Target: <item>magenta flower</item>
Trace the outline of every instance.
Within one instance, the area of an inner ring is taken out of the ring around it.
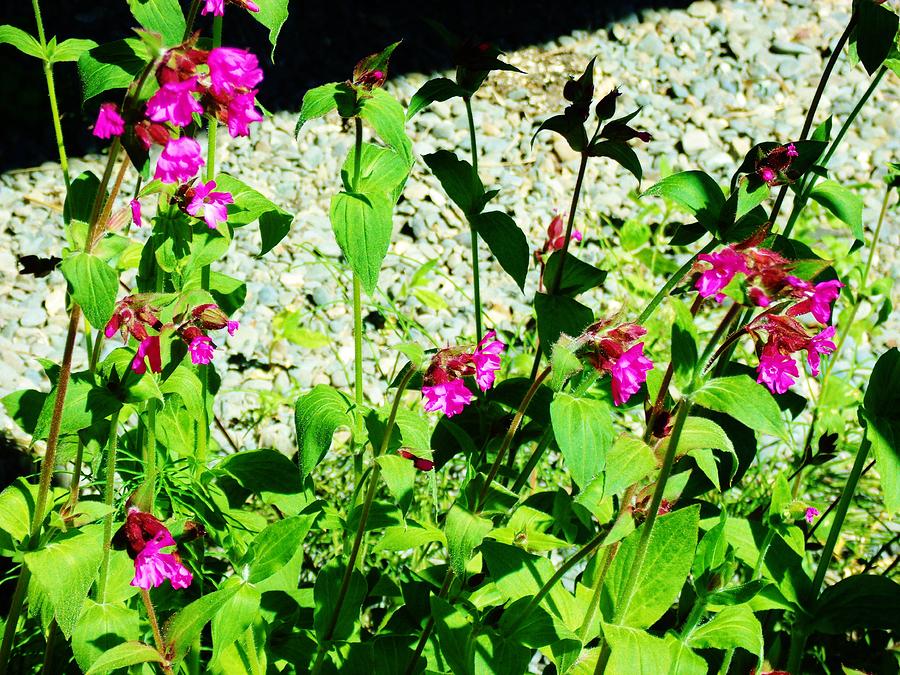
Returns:
[[[149,362],[151,372],[158,373],[162,370],[161,365],[160,342],[159,336],[146,336],[140,342],[136,354],[132,362],[131,367],[134,372],[138,374],[142,374],[146,372],[146,366],[145,357]],[[109,326],[107,326],[107,333],[109,330]]]
[[[626,402],[634,394],[639,391],[642,383],[646,381],[646,373],[654,368],[652,361],[645,357],[643,353],[644,343],[640,342],[634,345],[619,356],[613,364],[611,371],[613,400],[615,405],[620,405]]]
[[[93,136],[103,139],[108,139],[113,136],[120,136],[124,131],[124,119],[120,114],[116,104],[107,102],[100,105],[93,131]]]
[[[759,360],[757,382],[765,384],[772,393],[784,394],[795,382],[795,378],[800,375],[795,361],[790,355],[786,355],[767,345],[763,350]]]
[[[828,324],[831,316],[832,305],[839,295],[843,284],[837,280],[824,281],[814,285],[809,282],[793,276],[789,276],[784,280],[795,289],[794,295],[804,298],[788,310],[788,315],[799,316],[809,312],[819,323]]]
[[[835,328],[832,324],[810,339],[807,350],[807,361],[809,365],[813,376],[819,376],[820,356],[831,354],[836,348],[836,344],[830,340],[835,334]]]
[[[138,199],[132,199],[130,202],[131,211],[133,224],[138,227],[141,227],[142,223],[141,216],[141,205]]]
[[[200,183],[194,188],[193,195],[185,210],[194,217],[202,217],[210,229],[215,229],[218,224],[227,221],[227,205],[233,203],[233,196],[227,192],[216,192],[212,191],[216,186],[215,180],[204,183]]]
[[[193,121],[193,113],[203,113],[203,107],[193,95],[198,89],[196,76],[183,81],[167,82],[148,100],[146,109],[148,118],[155,122],[170,122],[177,126],[187,126]]]
[[[765,308],[771,304],[771,300],[761,289],[754,287],[749,290],[748,294],[752,302],[757,306]]]
[[[818,517],[820,514],[819,510],[813,507],[808,507],[805,512],[804,517],[808,524],[812,524],[816,517]]]
[[[233,336],[239,328],[239,322],[235,320],[229,320],[226,325],[227,331],[229,336]]]
[[[211,13],[215,16],[224,16],[224,0],[206,0],[204,8],[201,11],[201,15],[207,15]]]
[[[442,411],[447,417],[451,417],[461,412],[472,400],[473,394],[465,385],[463,379],[455,379],[442,383],[422,387],[422,393],[425,400],[424,409],[429,412]]]
[[[749,276],[750,271],[747,266],[744,257],[733,248],[729,246],[716,253],[699,255],[699,260],[709,263],[711,267],[703,272],[695,285],[701,297],[705,298],[715,295],[715,300],[720,303],[727,297],[720,291],[728,285],[738,272]]]
[[[146,590],[160,586],[168,578],[174,589],[187,588],[192,581],[192,573],[182,564],[178,552],[164,553],[161,549],[173,547],[177,544],[168,529],[153,515],[133,507],[128,509],[125,523],[122,529],[127,542],[130,556],[134,559],[135,573],[131,585]]]
[[[259,69],[257,57],[248,51],[234,48],[226,48],[220,47],[210,51],[207,61],[211,83],[210,89],[215,96],[227,96],[253,89],[263,79],[263,72]]]
[[[491,330],[487,333],[478,344],[472,356],[476,371],[475,375],[476,383],[482,391],[486,391],[493,386],[496,373],[499,369],[501,364],[500,355],[505,349],[505,344],[495,339],[496,331]]]
[[[197,365],[202,364],[208,364],[212,361],[214,354],[215,346],[211,339],[205,335],[200,335],[193,338],[188,346],[191,358],[193,364]]]
[[[759,177],[768,185],[772,185],[776,184],[778,179],[776,172],[772,169],[768,167],[762,167],[758,172]]]
[[[263,118],[262,114],[255,108],[255,97],[257,90],[250,90],[249,92],[235,95],[228,103],[226,112],[227,118],[226,122],[229,133],[232,137],[249,136],[249,125],[253,122],[261,122]]]
[[[157,162],[154,177],[165,183],[175,183],[189,180],[195,176],[201,167],[205,164],[200,145],[197,141],[191,138],[183,137],[168,141]]]
[[[798,152],[794,143],[789,143],[786,147],[786,151],[787,157],[791,158],[795,158],[799,156],[799,152]]]

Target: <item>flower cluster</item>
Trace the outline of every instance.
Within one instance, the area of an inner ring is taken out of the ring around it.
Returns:
[[[821,356],[831,354],[837,346],[831,339],[835,334],[835,326],[828,326],[815,335],[810,335],[806,327],[790,316],[764,315],[746,329],[755,337],[761,341],[760,333],[765,333],[767,337],[759,354],[758,375],[757,381],[764,384],[774,393],[783,394],[792,386],[799,375],[799,371],[793,354],[805,350],[807,354],[807,362],[813,376],[818,376]]]
[[[496,331],[489,331],[472,351],[459,348],[445,348],[436,353],[424,375],[422,393],[425,400],[424,409],[429,412],[439,411],[450,417],[459,413],[470,403],[474,395],[464,382],[464,378],[474,376],[477,385],[481,391],[486,391],[493,386],[496,374],[501,364],[500,356],[505,349],[505,344],[496,339]]]
[[[553,217],[547,230],[547,238],[542,248],[535,250],[534,255],[535,260],[540,266],[540,276],[539,285],[543,287],[543,279],[546,262],[545,257],[554,252],[560,250],[564,247],[565,239],[565,228],[563,214],[557,213]],[[573,229],[571,236],[571,241],[582,242],[583,235],[579,230]]]
[[[646,373],[654,367],[652,361],[643,354],[644,343],[637,340],[646,334],[646,329],[634,323],[624,323],[610,329],[611,320],[604,320],[591,325],[579,339],[585,346],[589,360],[596,369],[611,376],[611,387],[614,404],[618,406],[627,402],[631,396],[638,392],[646,379]]]
[[[786,145],[776,147],[755,162],[755,173],[757,177],[769,186],[774,186],[794,182],[787,173],[794,159],[800,155],[794,143],[790,143]]]
[[[143,512],[134,506],[128,509],[123,531],[128,545],[128,551],[134,562],[136,572],[130,585],[147,590],[160,586],[168,578],[173,589],[185,589],[192,583],[192,574],[182,562],[176,549],[167,553],[162,550],[175,547],[176,543],[169,530],[152,514]]]

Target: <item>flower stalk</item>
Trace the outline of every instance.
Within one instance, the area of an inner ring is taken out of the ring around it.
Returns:
[[[70,184],[70,179],[68,169],[68,161],[61,124],[55,87],[52,63],[44,57],[42,64],[46,82],[56,143],[66,190],[68,191]],[[47,45],[39,2],[39,0],[32,0],[32,4],[39,41],[43,53],[46,54]]]
[[[479,255],[478,247],[479,243],[478,233],[470,223],[471,247],[471,262],[473,274],[473,299],[475,315],[476,333],[476,342],[481,342],[483,335],[483,313],[481,301],[480,286]],[[478,176],[478,153],[474,120],[470,96],[463,96],[467,115],[470,139],[473,173]]]

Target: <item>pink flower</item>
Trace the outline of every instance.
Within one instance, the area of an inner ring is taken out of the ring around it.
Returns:
[[[505,350],[505,344],[495,339],[496,332],[492,330],[486,334],[478,344],[472,356],[476,371],[475,375],[476,383],[482,391],[486,391],[493,386],[496,372],[501,366],[500,354]]]
[[[229,133],[232,137],[249,136],[249,125],[253,122],[260,122],[264,119],[262,115],[255,107],[255,96],[258,90],[252,90],[246,93],[235,95],[228,103],[226,113],[226,122]]]
[[[472,400],[473,394],[465,385],[463,379],[455,379],[442,383],[422,387],[422,393],[425,400],[424,409],[429,412],[441,411],[448,417],[451,417],[461,412]]]
[[[196,217],[201,217],[201,210],[203,218],[210,229],[215,229],[218,224],[227,220],[227,205],[233,203],[233,198],[231,194],[226,192],[212,192],[216,185],[215,181],[210,181],[206,183],[200,183],[194,188],[193,195],[186,208],[187,213]]]
[[[843,284],[837,280],[831,280],[818,283],[814,286],[809,282],[790,275],[786,279],[787,283],[795,289],[794,295],[804,298],[788,310],[788,315],[799,316],[809,312],[819,323],[828,324],[831,316],[831,305],[838,297]]]
[[[226,325],[227,331],[229,336],[233,336],[239,328],[239,322],[235,320],[229,320]]]
[[[835,343],[830,340],[835,334],[835,328],[832,324],[810,339],[807,349],[807,361],[809,365],[813,376],[819,376],[820,355],[827,355],[833,352],[836,348]]]
[[[170,122],[178,126],[187,126],[193,121],[193,113],[203,113],[203,107],[193,95],[193,92],[197,91],[197,77],[192,77],[186,80],[166,83],[147,101],[147,115],[153,122]]]
[[[612,382],[612,392],[615,405],[620,405],[626,402],[635,393],[639,390],[642,383],[646,381],[646,373],[654,367],[653,363],[643,355],[644,343],[640,342],[634,345],[619,356],[613,364],[611,372]]]
[[[786,153],[789,158],[795,158],[799,156],[799,152],[798,152],[794,143],[789,143],[786,147]]]
[[[813,507],[807,507],[804,517],[808,524],[812,524],[816,517],[818,517],[820,514],[819,510]]]
[[[200,144],[192,138],[182,137],[168,141],[157,162],[154,177],[165,183],[175,183],[193,178],[205,163],[202,154]]]
[[[206,15],[211,13],[215,16],[224,16],[224,0],[206,0],[204,8],[201,11],[201,15]]]
[[[161,366],[160,343],[159,336],[147,336],[140,342],[135,356],[131,364],[132,370],[138,374],[142,374],[146,372],[146,367],[145,358],[149,360],[150,368],[151,372],[158,373],[162,370]],[[109,330],[109,324],[106,329]]]
[[[785,355],[768,345],[763,350],[759,359],[757,383],[765,383],[772,393],[784,394],[795,382],[795,378],[800,375],[795,360],[789,355]]]
[[[141,227],[142,223],[141,218],[141,205],[138,199],[132,199],[130,203],[133,224],[138,227]]]
[[[162,548],[174,547],[176,543],[168,529],[153,515],[133,507],[128,509],[125,523],[122,529],[135,565],[135,575],[130,585],[147,590],[159,586],[168,578],[173,588],[180,589],[188,587],[192,581],[192,574],[181,562],[177,552],[163,553]]]
[[[774,185],[777,181],[777,176],[776,172],[772,169],[768,167],[762,167],[758,172],[759,177],[768,185]]]
[[[759,288],[754,287],[750,289],[748,294],[752,302],[759,307],[768,307],[771,303],[771,299]]]
[[[263,72],[259,69],[257,57],[248,51],[234,48],[224,48],[220,47],[210,51],[207,61],[211,83],[210,89],[215,96],[228,96],[252,89],[263,79]]]
[[[113,136],[120,136],[124,131],[124,120],[120,114],[116,104],[107,102],[100,105],[93,131],[93,136],[103,139],[108,139]]]
[[[717,302],[721,303],[727,297],[720,291],[728,285],[737,273],[742,273],[746,275],[750,273],[743,256],[730,246],[717,253],[700,255],[699,260],[710,263],[711,268],[703,272],[695,285],[701,297],[707,298],[714,295]]]
[[[215,346],[210,338],[204,334],[193,338],[189,344],[188,348],[191,357],[192,363],[196,365],[203,364],[209,364],[213,358],[214,354]]]

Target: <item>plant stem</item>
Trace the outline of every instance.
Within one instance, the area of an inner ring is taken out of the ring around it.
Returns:
[[[186,26],[182,41],[186,41],[190,37],[198,12],[201,0],[192,0],[186,22]]]
[[[498,451],[494,462],[491,467],[480,492],[477,502],[476,514],[480,514],[483,509],[491,485],[498,472],[507,451],[520,425],[528,406],[544,380],[550,373],[551,368],[548,366],[534,379],[519,405],[517,410]]]
[[[605,578],[617,553],[620,543],[616,542],[606,550],[600,570],[595,581],[592,597],[587,608],[584,619],[578,633],[579,638],[583,645],[586,641],[588,632],[593,624],[599,605]]]
[[[811,608],[817,602],[832,556],[851,502],[857,487],[871,443],[864,428],[863,438],[860,443],[854,462],[838,503],[829,533],[824,546],[808,596],[806,606]],[[788,672],[799,672],[808,636],[808,628],[799,620],[794,623],[787,666]]]
[[[146,413],[147,417],[144,439],[145,443],[144,450],[145,491],[147,502],[147,512],[154,513],[157,472],[156,416],[158,403],[156,399],[150,398],[147,403]]]
[[[6,675],[12,648],[18,625],[18,621],[24,602],[31,573],[27,566],[22,563],[7,617],[2,642],[0,646],[0,675]]]
[[[45,58],[42,62],[47,88],[56,142],[66,190],[67,192],[71,183],[68,171],[68,163],[61,126],[54,81],[52,64]],[[38,39],[42,48],[42,51],[46,53],[47,44],[43,26],[39,0],[31,0],[38,34]]]
[[[409,368],[400,381],[384,431],[383,439],[379,451],[375,452],[373,447],[373,466],[358,525],[339,590],[326,631],[323,638],[317,646],[316,659],[312,670],[313,674],[320,672],[325,655],[328,649],[327,645],[331,640],[343,606],[365,533],[367,521],[377,488],[380,475],[380,466],[375,459],[385,453],[389,444],[402,396],[410,380],[416,372],[416,368]]]
[[[642,570],[643,564],[646,557],[653,529],[658,516],[658,511],[674,462],[681,434],[691,406],[690,398],[683,398],[675,419],[664,459],[648,511],[647,519],[643,526],[629,573],[617,602],[613,622],[618,624],[626,614],[633,598],[637,579]],[[603,673],[611,652],[609,645],[605,642],[598,660],[595,674]]]
[[[107,443],[106,470],[104,493],[104,504],[112,510],[114,500],[115,490],[115,471],[116,467],[119,414],[118,410],[112,414],[110,423],[109,436]],[[114,514],[111,510],[104,518],[104,548],[102,562],[99,573],[97,598],[101,605],[105,602],[109,568],[109,562]]]
[[[839,38],[823,71],[809,107],[798,141],[806,140],[812,127],[817,109],[824,91],[825,87],[856,22],[856,14],[853,13],[844,31]],[[788,185],[784,184],[778,194],[769,220],[774,223],[776,221],[788,189]]]
[[[473,276],[473,286],[476,333],[476,340],[480,343],[483,336],[483,325],[480,289],[479,254],[478,249],[479,241],[477,232],[470,222],[471,245],[471,257]],[[466,109],[469,131],[473,172],[478,177],[478,153],[474,120],[470,96],[463,96]]]
[[[355,269],[352,273],[352,296],[354,355],[354,398],[356,406],[355,427],[352,442],[355,447],[359,447],[359,439],[363,437],[364,426],[362,411],[364,404],[363,377],[363,332],[361,283]],[[358,117],[354,118],[355,125],[354,165],[353,169],[353,190],[357,189],[361,171],[361,161],[363,138],[362,120]],[[358,484],[362,476],[363,451],[360,447],[359,451],[354,451],[354,467],[355,479]]]
[[[148,619],[151,626],[157,651],[165,658],[165,645],[160,630],[157,617],[148,590],[142,588],[140,591],[144,605],[147,611]],[[168,674],[173,672],[167,660],[160,664],[164,672]]]
[[[668,294],[684,277],[689,272],[700,255],[707,253],[714,249],[719,242],[714,238],[695,254],[680,268],[676,271],[656,294],[642,312],[635,323],[642,325],[652,315],[656,308]]]

